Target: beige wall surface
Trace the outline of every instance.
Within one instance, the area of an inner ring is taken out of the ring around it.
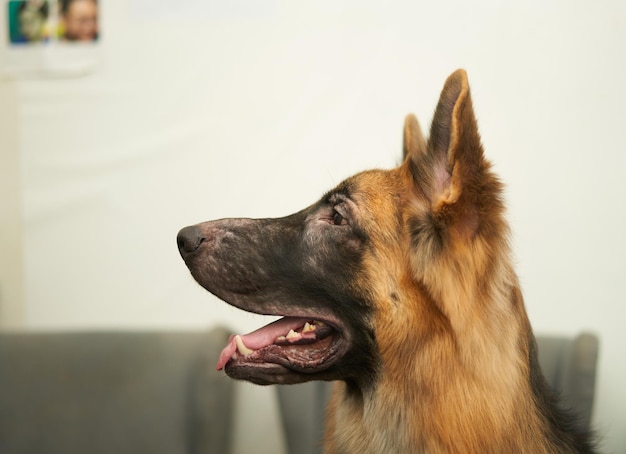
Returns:
[[[18,94],[17,85],[13,80],[0,80],[0,327],[7,328],[20,328],[24,323],[23,253],[22,196],[18,132]]]

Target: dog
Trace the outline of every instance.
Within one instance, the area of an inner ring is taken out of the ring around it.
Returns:
[[[484,156],[465,70],[457,70],[445,81],[426,141],[414,115],[405,118],[402,163],[394,169],[365,171],[348,178],[306,209],[279,219],[222,219],[183,228],[177,236],[178,248],[195,281],[228,304],[255,313],[284,317],[248,335],[231,336],[216,365],[231,377],[259,384],[290,384],[314,380],[336,380],[328,408],[324,445],[325,453],[593,453],[592,436],[577,430],[575,418],[560,409],[539,368],[536,345],[511,258],[508,224],[505,219],[501,183]]]

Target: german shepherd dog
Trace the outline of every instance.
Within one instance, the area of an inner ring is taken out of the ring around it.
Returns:
[[[508,226],[503,215],[502,186],[484,157],[465,71],[457,70],[445,82],[426,141],[413,114],[405,119],[402,165],[391,170],[370,170],[352,176],[324,195],[318,202],[290,216],[277,219],[221,219],[183,228],[177,238],[180,252],[197,283],[229,304],[250,312],[284,317],[246,336],[231,336],[216,365],[233,378],[260,384],[290,384],[314,380],[336,380],[328,410],[324,444],[326,453],[539,453],[594,452],[589,434],[577,432],[575,419],[561,411],[539,368],[536,345],[511,259]]]

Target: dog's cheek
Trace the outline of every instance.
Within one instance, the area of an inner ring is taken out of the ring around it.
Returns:
[[[300,254],[305,274],[317,276],[325,279],[343,275],[347,271],[353,270],[360,263],[363,253],[363,242],[352,233],[349,227],[323,226],[308,231],[304,237]]]

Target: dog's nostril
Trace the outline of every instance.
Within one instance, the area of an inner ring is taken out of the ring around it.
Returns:
[[[183,255],[191,253],[197,250],[205,239],[200,230],[197,226],[189,226],[180,230],[177,236],[177,243],[179,251]]]

